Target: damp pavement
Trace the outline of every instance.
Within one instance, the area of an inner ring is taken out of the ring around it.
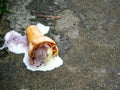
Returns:
[[[6,49],[0,51],[0,90],[120,90],[120,16],[119,18],[120,12],[120,0],[35,0],[28,0],[24,1],[24,0],[19,1],[15,0],[13,1],[8,1],[8,5],[9,9],[13,10],[13,13],[7,15],[7,19],[3,20],[0,26],[0,41],[2,46],[4,41],[3,38],[6,32],[11,31],[9,30],[14,29],[19,32],[23,33],[27,25],[34,24],[40,22],[51,27],[50,31],[49,36],[55,40],[59,46],[60,56],[64,61],[64,65],[54,70],[46,72],[34,72],[27,70],[25,65],[22,63],[23,55],[17,55],[10,52]],[[61,19],[54,20],[49,18],[44,18],[36,17],[36,14],[55,15],[61,16]]]

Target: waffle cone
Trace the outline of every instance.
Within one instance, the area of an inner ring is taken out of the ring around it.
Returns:
[[[33,39],[43,36],[43,32],[42,34],[39,29],[34,25],[31,25],[26,28],[26,32],[28,40],[28,42],[29,44],[32,40],[33,42]]]
[[[57,56],[58,54],[58,48],[55,42],[56,41],[54,41],[50,38],[46,36],[44,36],[44,34],[40,32],[40,31],[36,26],[32,25],[31,25],[27,27],[26,30],[27,37],[29,46],[28,49],[29,56],[32,58],[34,54],[34,49],[35,51],[38,47],[39,48],[40,45],[45,44],[49,45],[53,52],[53,56]]]

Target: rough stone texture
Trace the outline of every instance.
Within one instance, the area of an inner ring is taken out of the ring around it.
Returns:
[[[33,16],[30,14],[30,10],[26,9],[26,6],[30,4],[29,3],[32,1],[30,0],[25,0],[27,1],[21,0],[20,2],[17,0],[13,0],[15,1],[9,1],[8,7],[12,12],[8,17],[9,22],[10,20],[10,27],[15,30],[18,31],[22,30],[20,29],[25,29],[25,27],[33,23],[33,24],[35,23],[31,22],[31,19],[35,18],[35,16]]]
[[[79,25],[80,19],[74,15],[74,12],[68,9],[69,10],[65,10],[58,15],[62,17],[62,18],[58,20],[57,21],[55,28],[58,32],[61,31],[62,31],[66,34],[67,34],[69,38],[74,39],[78,38],[79,36],[79,27],[80,29]]]
[[[59,55],[63,58],[64,62],[64,65],[52,71],[48,72],[32,72],[27,70],[24,65],[22,61],[23,55],[16,55],[9,52],[6,52],[9,54],[3,56],[0,60],[0,89],[3,90],[120,90],[120,35],[120,16],[119,18],[120,10],[120,0],[61,0],[61,4],[62,3],[64,2],[67,6],[67,10],[62,8],[62,12],[59,12],[58,15],[60,15],[64,18],[57,20],[56,19],[55,33],[51,32],[54,35],[52,35],[59,45],[61,55]],[[63,54],[61,53],[63,53],[65,49],[61,47],[69,46],[68,45],[71,44],[68,51]],[[52,7],[57,4],[59,8],[60,0],[58,4],[56,1],[58,2],[58,0],[55,0],[55,2],[55,3],[49,5]],[[49,0],[44,0],[43,4],[48,3]],[[77,34],[76,36],[71,36],[75,34],[74,33],[78,33]],[[71,28],[75,28],[72,32]],[[38,6],[38,0],[36,0]],[[34,5],[36,5],[35,2],[34,0]],[[55,6],[57,10],[59,9]],[[2,54],[3,50],[2,52],[1,51],[0,54]],[[6,51],[5,49],[4,54]],[[74,24],[76,25],[71,25]],[[65,38],[67,37],[68,39]],[[63,43],[66,42],[68,43]]]

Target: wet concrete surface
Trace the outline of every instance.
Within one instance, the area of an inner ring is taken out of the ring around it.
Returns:
[[[2,50],[0,53],[1,56],[0,61],[0,90],[119,90],[120,88],[120,29],[120,1],[118,0],[60,0],[51,0],[51,2],[48,0],[38,0],[34,1],[31,1],[29,5],[25,6],[30,13],[31,11],[31,16],[33,16],[37,13],[42,13],[52,15],[59,15],[63,18],[56,20],[41,18],[35,18],[35,20],[27,22],[27,24],[41,22],[47,25],[51,25],[51,30],[49,34],[52,38],[56,40],[60,50],[60,55],[64,61],[64,65],[59,68],[49,72],[34,72],[27,70],[25,66],[22,61],[24,55],[16,55],[6,50]],[[5,28],[10,26],[5,23],[0,25],[0,31],[5,31],[0,33],[1,43],[3,43],[2,37],[6,32],[10,30]],[[20,27],[14,27],[20,32],[23,32],[25,27],[22,25],[21,28],[22,31],[20,31]],[[9,19],[11,24],[9,25],[14,25],[15,21]],[[19,26],[22,24],[21,23],[18,25]],[[27,0],[27,2],[31,0]],[[20,1],[23,2],[24,0]]]

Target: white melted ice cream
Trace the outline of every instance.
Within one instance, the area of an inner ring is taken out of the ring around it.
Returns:
[[[44,64],[38,67],[34,65],[31,65],[29,61],[30,59],[29,55],[28,54],[28,44],[26,36],[27,35],[23,36],[19,33],[13,30],[11,31],[7,33],[6,32],[5,38],[5,42],[3,46],[3,47],[0,48],[0,50],[1,50],[6,47],[8,48],[8,50],[16,54],[20,54],[24,53],[23,63],[25,64],[28,70],[35,71],[49,71],[61,66],[63,64],[63,60],[58,56],[52,58]],[[49,31],[50,27],[48,26],[46,26],[40,23],[39,22],[36,26],[43,34],[47,34]]]

